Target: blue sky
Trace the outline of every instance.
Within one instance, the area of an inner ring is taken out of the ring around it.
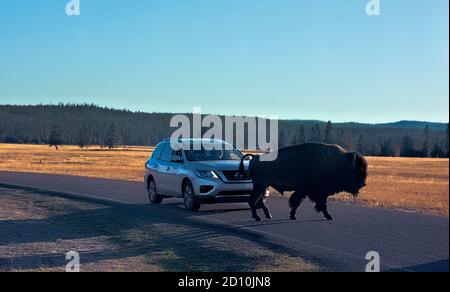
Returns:
[[[66,0],[15,1],[3,0],[0,4],[0,104],[26,104],[72,102],[92,102],[105,106],[152,112],[190,112],[194,106],[201,106],[207,113],[265,115],[274,114],[291,119],[317,119],[339,121],[381,122],[408,119],[448,122],[449,118],[449,0],[381,0],[381,17],[370,17],[365,14],[366,0],[89,0],[81,0],[81,17],[68,17],[65,13]]]

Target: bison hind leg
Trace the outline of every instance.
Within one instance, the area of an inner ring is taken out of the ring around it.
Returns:
[[[316,211],[320,213],[320,212],[323,213],[324,217],[328,220],[331,221],[335,219],[329,214],[327,204],[327,199],[323,199],[319,201],[318,201],[315,206]]]

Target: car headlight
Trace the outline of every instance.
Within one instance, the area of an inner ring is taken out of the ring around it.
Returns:
[[[194,171],[195,174],[200,178],[217,178],[215,179],[219,178],[217,174],[213,171]]]

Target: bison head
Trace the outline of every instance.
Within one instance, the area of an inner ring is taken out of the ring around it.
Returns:
[[[368,165],[367,161],[361,154],[354,152],[350,152],[346,154],[346,165],[348,173],[348,178],[346,187],[346,191],[350,193],[354,196],[357,196],[362,188],[366,187],[366,182],[368,169]]]

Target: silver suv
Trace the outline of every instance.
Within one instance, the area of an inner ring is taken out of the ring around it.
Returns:
[[[225,142],[218,140],[187,139],[176,141],[165,140],[159,144],[146,164],[145,179],[145,184],[149,199],[152,204],[161,204],[164,198],[173,197],[183,198],[186,209],[197,212],[202,204],[237,202],[247,202],[253,189],[253,185],[248,170],[248,161],[243,162],[246,170],[243,175],[239,175],[239,165],[243,156],[241,152]],[[172,149],[182,149],[176,151]]]

